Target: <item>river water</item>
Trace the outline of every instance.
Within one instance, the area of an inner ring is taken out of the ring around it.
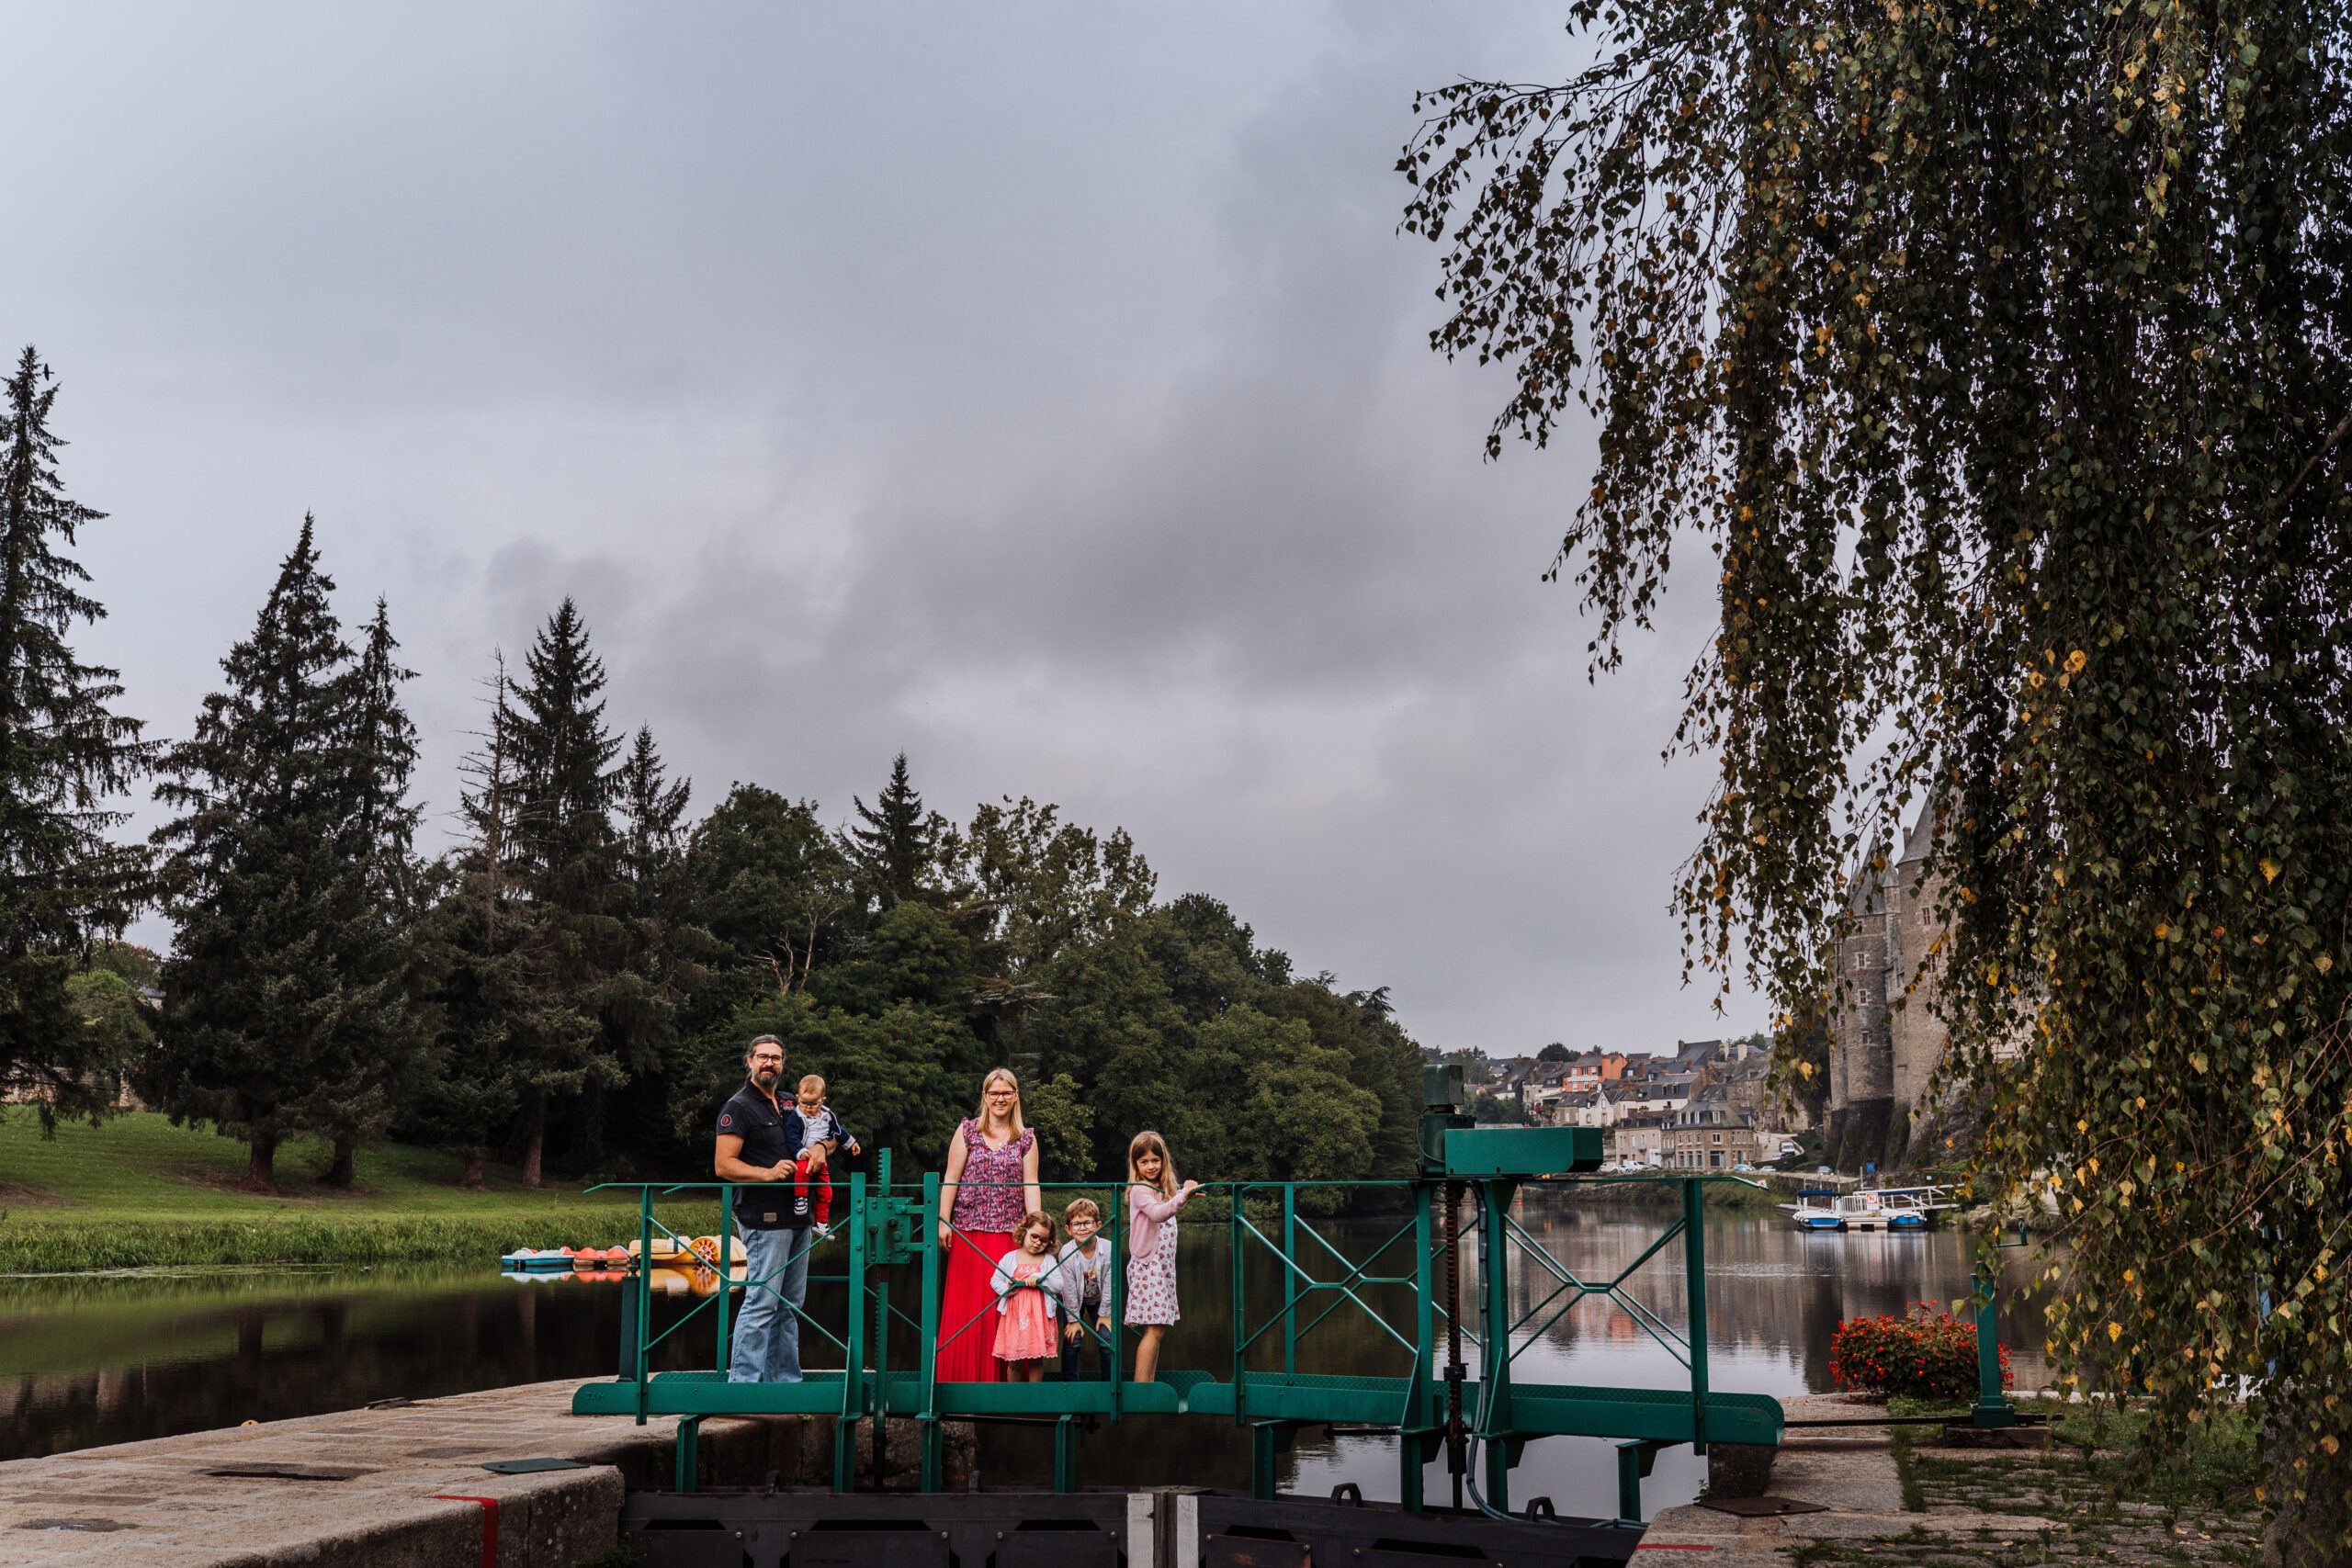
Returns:
[[[344,1409],[395,1395],[418,1399],[532,1381],[613,1376],[619,1324],[619,1287],[568,1279],[515,1279],[480,1268],[406,1267],[368,1270],[268,1269],[0,1279],[0,1457],[12,1458]],[[1829,1337],[1838,1320],[1966,1297],[1965,1239],[1948,1230],[1918,1235],[1807,1235],[1774,1215],[1711,1215],[1706,1229],[1709,1365],[1714,1389],[1782,1395],[1829,1391]],[[1687,1388],[1684,1368],[1618,1303],[1592,1296],[1553,1320],[1549,1307],[1532,1317],[1513,1372],[1521,1382]],[[1133,1417],[1091,1438],[1080,1461],[1087,1484],[1152,1482],[1246,1487],[1247,1434],[1209,1417]],[[1579,1278],[1611,1277],[1637,1259],[1669,1223],[1658,1212],[1535,1195],[1516,1214],[1531,1241]],[[1229,1374],[1233,1298],[1226,1226],[1187,1226],[1179,1268],[1185,1315],[1168,1343],[1164,1365]],[[1547,1495],[1562,1515],[1614,1513],[1614,1454],[1600,1440],[1551,1438],[1531,1444],[1513,1477],[1512,1503]],[[1377,1437],[1327,1438],[1315,1431],[1284,1460],[1285,1488],[1312,1495],[1354,1481],[1369,1499],[1397,1495],[1395,1440]],[[1348,1304],[1300,1341],[1299,1371],[1398,1375],[1407,1354],[1364,1311]],[[2013,1253],[2001,1303],[2019,1386],[2041,1383],[2040,1311]],[[989,1484],[1045,1482],[1049,1449],[1041,1433],[992,1427],[983,1456]],[[1626,1281],[1626,1294],[1678,1329],[1687,1318],[1680,1243],[1674,1243]],[[1686,1448],[1660,1454],[1644,1500],[1653,1509],[1694,1496],[1703,1466]],[[1280,1275],[1270,1253],[1246,1248],[1244,1311],[1254,1332],[1279,1310]],[[714,1346],[707,1310],[659,1347],[657,1366],[710,1366]],[[1354,1222],[1325,1228],[1335,1253],[1359,1261],[1375,1253],[1395,1226]],[[1410,1292],[1378,1286],[1359,1291],[1367,1304],[1411,1335]],[[1513,1265],[1512,1293],[1523,1316],[1555,1287],[1539,1268]],[[839,1324],[842,1288],[818,1283],[808,1303],[817,1322]],[[1404,1273],[1410,1232],[1366,1273]],[[1442,1460],[1424,1475],[1432,1501],[1450,1489]],[[662,1303],[657,1321],[676,1323],[692,1303]],[[1331,1280],[1347,1271],[1329,1255],[1312,1271]],[[809,1365],[840,1363],[812,1349]]]

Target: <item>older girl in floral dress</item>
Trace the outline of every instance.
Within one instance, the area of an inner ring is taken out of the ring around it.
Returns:
[[[998,1068],[984,1080],[978,1114],[961,1122],[951,1144],[941,1194],[940,1243],[946,1255],[934,1377],[941,1382],[1002,1382],[1005,1366],[992,1355],[998,1317],[992,1280],[999,1258],[1016,1247],[1015,1232],[1023,1214],[1042,1209],[1035,1136],[1023,1122],[1018,1079],[1009,1069]]]
[[[1135,1360],[1134,1382],[1154,1382],[1160,1346],[1168,1328],[1179,1320],[1176,1278],[1178,1227],[1176,1214],[1200,1184],[1188,1179],[1179,1188],[1166,1145],[1157,1131],[1145,1131],[1133,1138],[1128,1156],[1128,1202],[1132,1216],[1128,1263],[1125,1324],[1144,1330]]]

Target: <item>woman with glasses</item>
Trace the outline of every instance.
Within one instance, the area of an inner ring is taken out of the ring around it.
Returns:
[[[1001,1066],[984,1079],[978,1114],[962,1122],[950,1145],[940,1200],[939,1241],[946,1255],[934,1375],[941,1382],[1002,1382],[1005,1367],[993,1356],[997,1301],[992,1280],[998,1260],[1016,1247],[1013,1234],[1023,1215],[1042,1209],[1035,1134],[1024,1126],[1017,1077]]]

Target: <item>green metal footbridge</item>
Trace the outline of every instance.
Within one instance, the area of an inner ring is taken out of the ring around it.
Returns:
[[[1107,1382],[969,1382],[936,1380],[932,1349],[968,1325],[940,1322],[941,1281],[948,1250],[938,1242],[940,1176],[894,1183],[886,1150],[875,1178],[847,1177],[846,1271],[817,1278],[845,1285],[847,1311],[831,1327],[801,1312],[803,1356],[836,1348],[841,1370],[809,1371],[799,1383],[728,1382],[730,1290],[718,1288],[657,1331],[648,1267],[628,1280],[619,1379],[580,1387],[573,1411],[678,1422],[676,1490],[692,1493],[698,1422],[709,1416],[836,1415],[833,1487],[850,1493],[859,1483],[854,1422],[873,1418],[876,1446],[889,1419],[919,1423],[922,1491],[942,1488],[941,1423],[952,1420],[1051,1422],[1056,1491],[1076,1490],[1080,1440],[1090,1426],[1142,1414],[1220,1417],[1250,1432],[1253,1495],[1273,1497],[1278,1458],[1305,1427],[1396,1436],[1402,1507],[1422,1510],[1424,1466],[1444,1453],[1459,1506],[1464,1486],[1482,1510],[1509,1512],[1511,1472],[1528,1441],[1566,1434],[1616,1441],[1621,1519],[1641,1519],[1639,1484],[1659,1450],[1680,1444],[1778,1445],[1785,1421],[1777,1399],[1709,1388],[1702,1185],[1722,1176],[1600,1177],[1601,1132],[1578,1128],[1477,1128],[1455,1108],[1466,1103],[1458,1066],[1427,1068],[1419,1177],[1391,1183],[1209,1183],[1229,1197],[1232,1339],[1228,1364],[1217,1371],[1163,1371],[1155,1382],[1130,1382],[1124,1335],[1113,1335]],[[1577,1179],[1670,1181],[1680,1187],[1680,1214],[1644,1254],[1610,1278],[1580,1279],[1530,1236],[1511,1215],[1523,1184]],[[1519,1379],[1513,1364],[1560,1315],[1593,1296],[1611,1300],[1688,1370],[1687,1386],[1640,1388],[1559,1385]],[[1387,1190],[1394,1229],[1352,1258],[1300,1214],[1302,1196],[1329,1186]],[[1301,1344],[1340,1314],[1372,1322],[1391,1347],[1394,1376],[1320,1375],[1298,1371]],[[652,1371],[654,1347],[707,1313],[717,1334],[717,1364],[708,1371]],[[1625,1288],[1637,1270],[1679,1256],[1687,1321],[1670,1324]],[[709,1192],[731,1213],[731,1184],[642,1185],[639,1259],[652,1258],[657,1238],[684,1241],[654,1216],[657,1199]],[[1124,1322],[1124,1185],[1104,1208],[1111,1322]],[[918,1299],[894,1302],[887,1269],[920,1265]],[[1474,1300],[1462,1299],[1464,1252],[1476,1258]],[[721,1227],[717,1275],[727,1278],[733,1244]],[[1514,1269],[1531,1307],[1515,1311]],[[1215,1285],[1188,1277],[1188,1295]]]

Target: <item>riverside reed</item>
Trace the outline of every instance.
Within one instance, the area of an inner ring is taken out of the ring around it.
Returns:
[[[0,1275],[191,1266],[366,1264],[438,1262],[493,1264],[502,1254],[521,1247],[625,1245],[638,1236],[637,1208],[582,1204],[557,1224],[534,1217],[481,1220],[444,1216],[299,1216],[243,1220],[17,1220],[12,1214],[0,1222]],[[715,1205],[660,1208],[660,1219],[681,1235],[712,1234],[716,1228]]]

